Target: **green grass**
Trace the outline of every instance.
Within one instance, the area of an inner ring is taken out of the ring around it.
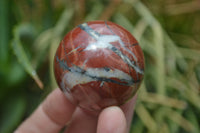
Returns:
[[[155,0],[150,1],[146,0],[141,1],[137,0],[102,0],[98,1],[90,0],[77,1],[69,0],[65,2],[61,0],[45,1],[22,0],[18,1],[14,1],[0,0],[0,78],[1,76],[0,85],[0,133],[10,133],[32,112],[48,93],[57,86],[53,74],[53,60],[56,48],[64,35],[76,25],[86,21],[104,19],[112,21],[121,25],[131,32],[139,42],[144,52],[145,58],[145,77],[138,93],[138,98],[134,118],[132,122],[130,133],[200,133],[200,48],[200,8],[198,0],[179,0],[171,0],[167,1]]]

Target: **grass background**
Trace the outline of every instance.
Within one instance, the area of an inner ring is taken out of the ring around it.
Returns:
[[[144,80],[138,92],[139,97],[137,103],[134,117],[131,128],[130,133],[200,133],[200,0],[169,0],[165,1],[161,0],[68,0],[0,0],[0,133],[11,133],[37,106],[45,97],[49,92],[57,86],[54,77],[52,68],[55,51],[59,43],[66,33],[78,24],[86,21],[95,20],[109,20],[121,25],[131,32],[137,39],[144,52],[146,67]]]

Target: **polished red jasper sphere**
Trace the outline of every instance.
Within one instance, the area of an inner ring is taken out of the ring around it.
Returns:
[[[54,70],[56,79],[59,86],[69,99],[73,102],[77,104],[82,108],[91,111],[99,111],[104,108],[109,106],[116,105],[121,105],[133,96],[136,92],[140,84],[144,74],[144,58],[143,53],[138,43],[134,37],[126,30],[122,27],[114,23],[107,21],[92,21],[85,23],[81,24],[68,33],[61,42],[57,50],[54,61]]]

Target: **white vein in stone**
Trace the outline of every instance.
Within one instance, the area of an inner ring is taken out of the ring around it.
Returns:
[[[132,77],[122,71],[121,71],[117,69],[112,70],[108,71],[104,70],[106,69],[98,68],[88,68],[86,72],[84,73],[88,73],[87,74],[92,76],[90,77],[84,74],[74,72],[70,72],[70,71],[66,73],[65,74],[62,79],[62,81],[61,85],[64,86],[68,86],[68,88],[72,88],[77,85],[79,84],[83,84],[88,83],[92,81],[99,81],[96,79],[91,77],[95,77],[112,78],[116,78],[123,81],[124,80],[128,81],[132,81]]]

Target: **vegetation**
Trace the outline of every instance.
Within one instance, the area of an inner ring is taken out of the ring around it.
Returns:
[[[53,73],[53,60],[56,48],[63,37],[66,33],[78,24],[86,21],[102,19],[112,21],[121,25],[131,32],[137,39],[145,54],[145,77],[138,93],[138,98],[134,118],[132,124],[130,133],[200,133],[200,4],[199,0],[169,0],[165,1],[159,0],[98,0],[42,0],[0,0],[0,109],[0,133],[10,133],[29,115],[52,89],[56,88],[56,85]]]

